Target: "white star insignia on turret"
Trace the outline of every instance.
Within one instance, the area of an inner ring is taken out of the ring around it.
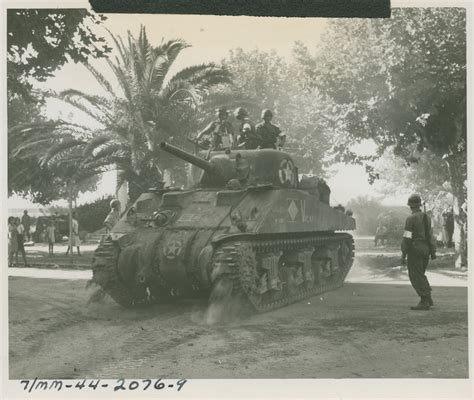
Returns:
[[[291,184],[294,182],[294,171],[290,161],[288,160],[283,160],[280,165],[279,175],[281,183],[284,184],[288,183]]]

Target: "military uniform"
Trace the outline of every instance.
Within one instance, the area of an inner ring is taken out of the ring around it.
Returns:
[[[433,305],[431,297],[431,287],[425,274],[431,252],[429,239],[431,235],[431,222],[428,216],[420,210],[419,206],[411,207],[412,211],[412,215],[407,218],[401,246],[402,254],[402,258],[406,259],[409,277],[411,284],[421,299],[420,303],[415,307],[411,308],[423,310],[428,308]]]
[[[270,148],[277,149],[277,142],[281,132],[280,128],[276,126],[269,122],[261,121],[256,127],[256,138],[261,148]]]
[[[429,233],[425,232],[425,225],[424,218],[429,218],[421,210],[412,212],[414,213],[406,219],[404,237],[402,243],[402,253],[407,254],[407,264],[410,281],[415,290],[420,297],[429,296],[432,290],[425,274],[428,265],[430,253],[428,242],[428,237]],[[428,229],[430,229],[430,222],[428,219]]]
[[[247,149],[255,149],[260,145],[255,135],[255,128],[253,124],[248,117],[246,117],[241,120],[241,123],[239,129],[238,146]]]
[[[221,150],[227,148],[231,148],[233,145],[233,135],[234,133],[232,124],[226,120],[218,120],[213,121],[197,135],[197,139],[199,139],[203,136],[207,135],[211,135],[210,146],[212,150]]]

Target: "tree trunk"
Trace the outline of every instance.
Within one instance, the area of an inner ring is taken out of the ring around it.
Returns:
[[[451,178],[451,182],[453,193],[456,199],[455,221],[458,225],[460,233],[459,246],[458,250],[459,254],[460,268],[467,268],[467,214],[464,212],[463,207],[466,202],[467,194],[467,190],[465,183],[467,174],[466,167],[467,161],[465,152],[461,152],[450,155],[447,160]]]

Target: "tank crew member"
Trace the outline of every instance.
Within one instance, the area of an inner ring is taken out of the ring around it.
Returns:
[[[118,221],[120,217],[120,201],[116,199],[113,199],[110,203],[110,211],[109,213],[104,221],[104,225],[106,229],[107,236]]]
[[[275,126],[272,122],[273,114],[271,110],[267,109],[262,111],[261,118],[262,116],[263,121],[256,125],[256,136],[259,142],[259,147],[264,148],[272,148],[274,149],[283,147],[286,137],[281,131],[279,127]]]
[[[209,146],[211,150],[220,150],[232,148],[234,145],[234,132],[233,127],[230,121],[228,121],[228,112],[225,107],[221,107],[217,109],[217,120],[213,121],[197,135],[198,142],[202,136],[211,136],[209,142]]]
[[[431,287],[425,274],[429,261],[430,253],[432,259],[436,258],[435,250],[431,248],[430,240],[431,234],[431,222],[426,214],[421,211],[421,197],[417,194],[412,194],[407,201],[412,213],[406,220],[405,228],[401,245],[402,255],[402,265],[407,263],[409,278],[413,287],[421,299],[418,305],[410,308],[413,310],[428,310],[433,304],[431,296]]]
[[[249,115],[246,109],[242,107],[240,107],[235,110],[234,114],[236,118],[240,122],[239,133],[238,140],[237,138],[238,147],[242,147],[246,149],[255,149],[259,146],[255,136],[255,128],[253,124],[250,120],[248,116]]]

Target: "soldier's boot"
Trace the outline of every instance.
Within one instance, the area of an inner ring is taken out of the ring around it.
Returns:
[[[427,297],[428,297],[428,303],[430,307],[433,307],[434,305],[434,303],[431,296],[431,292]]]
[[[413,310],[429,310],[430,308],[429,299],[428,301],[428,296],[422,296],[420,301],[418,304],[418,305],[410,307],[412,311]]]

